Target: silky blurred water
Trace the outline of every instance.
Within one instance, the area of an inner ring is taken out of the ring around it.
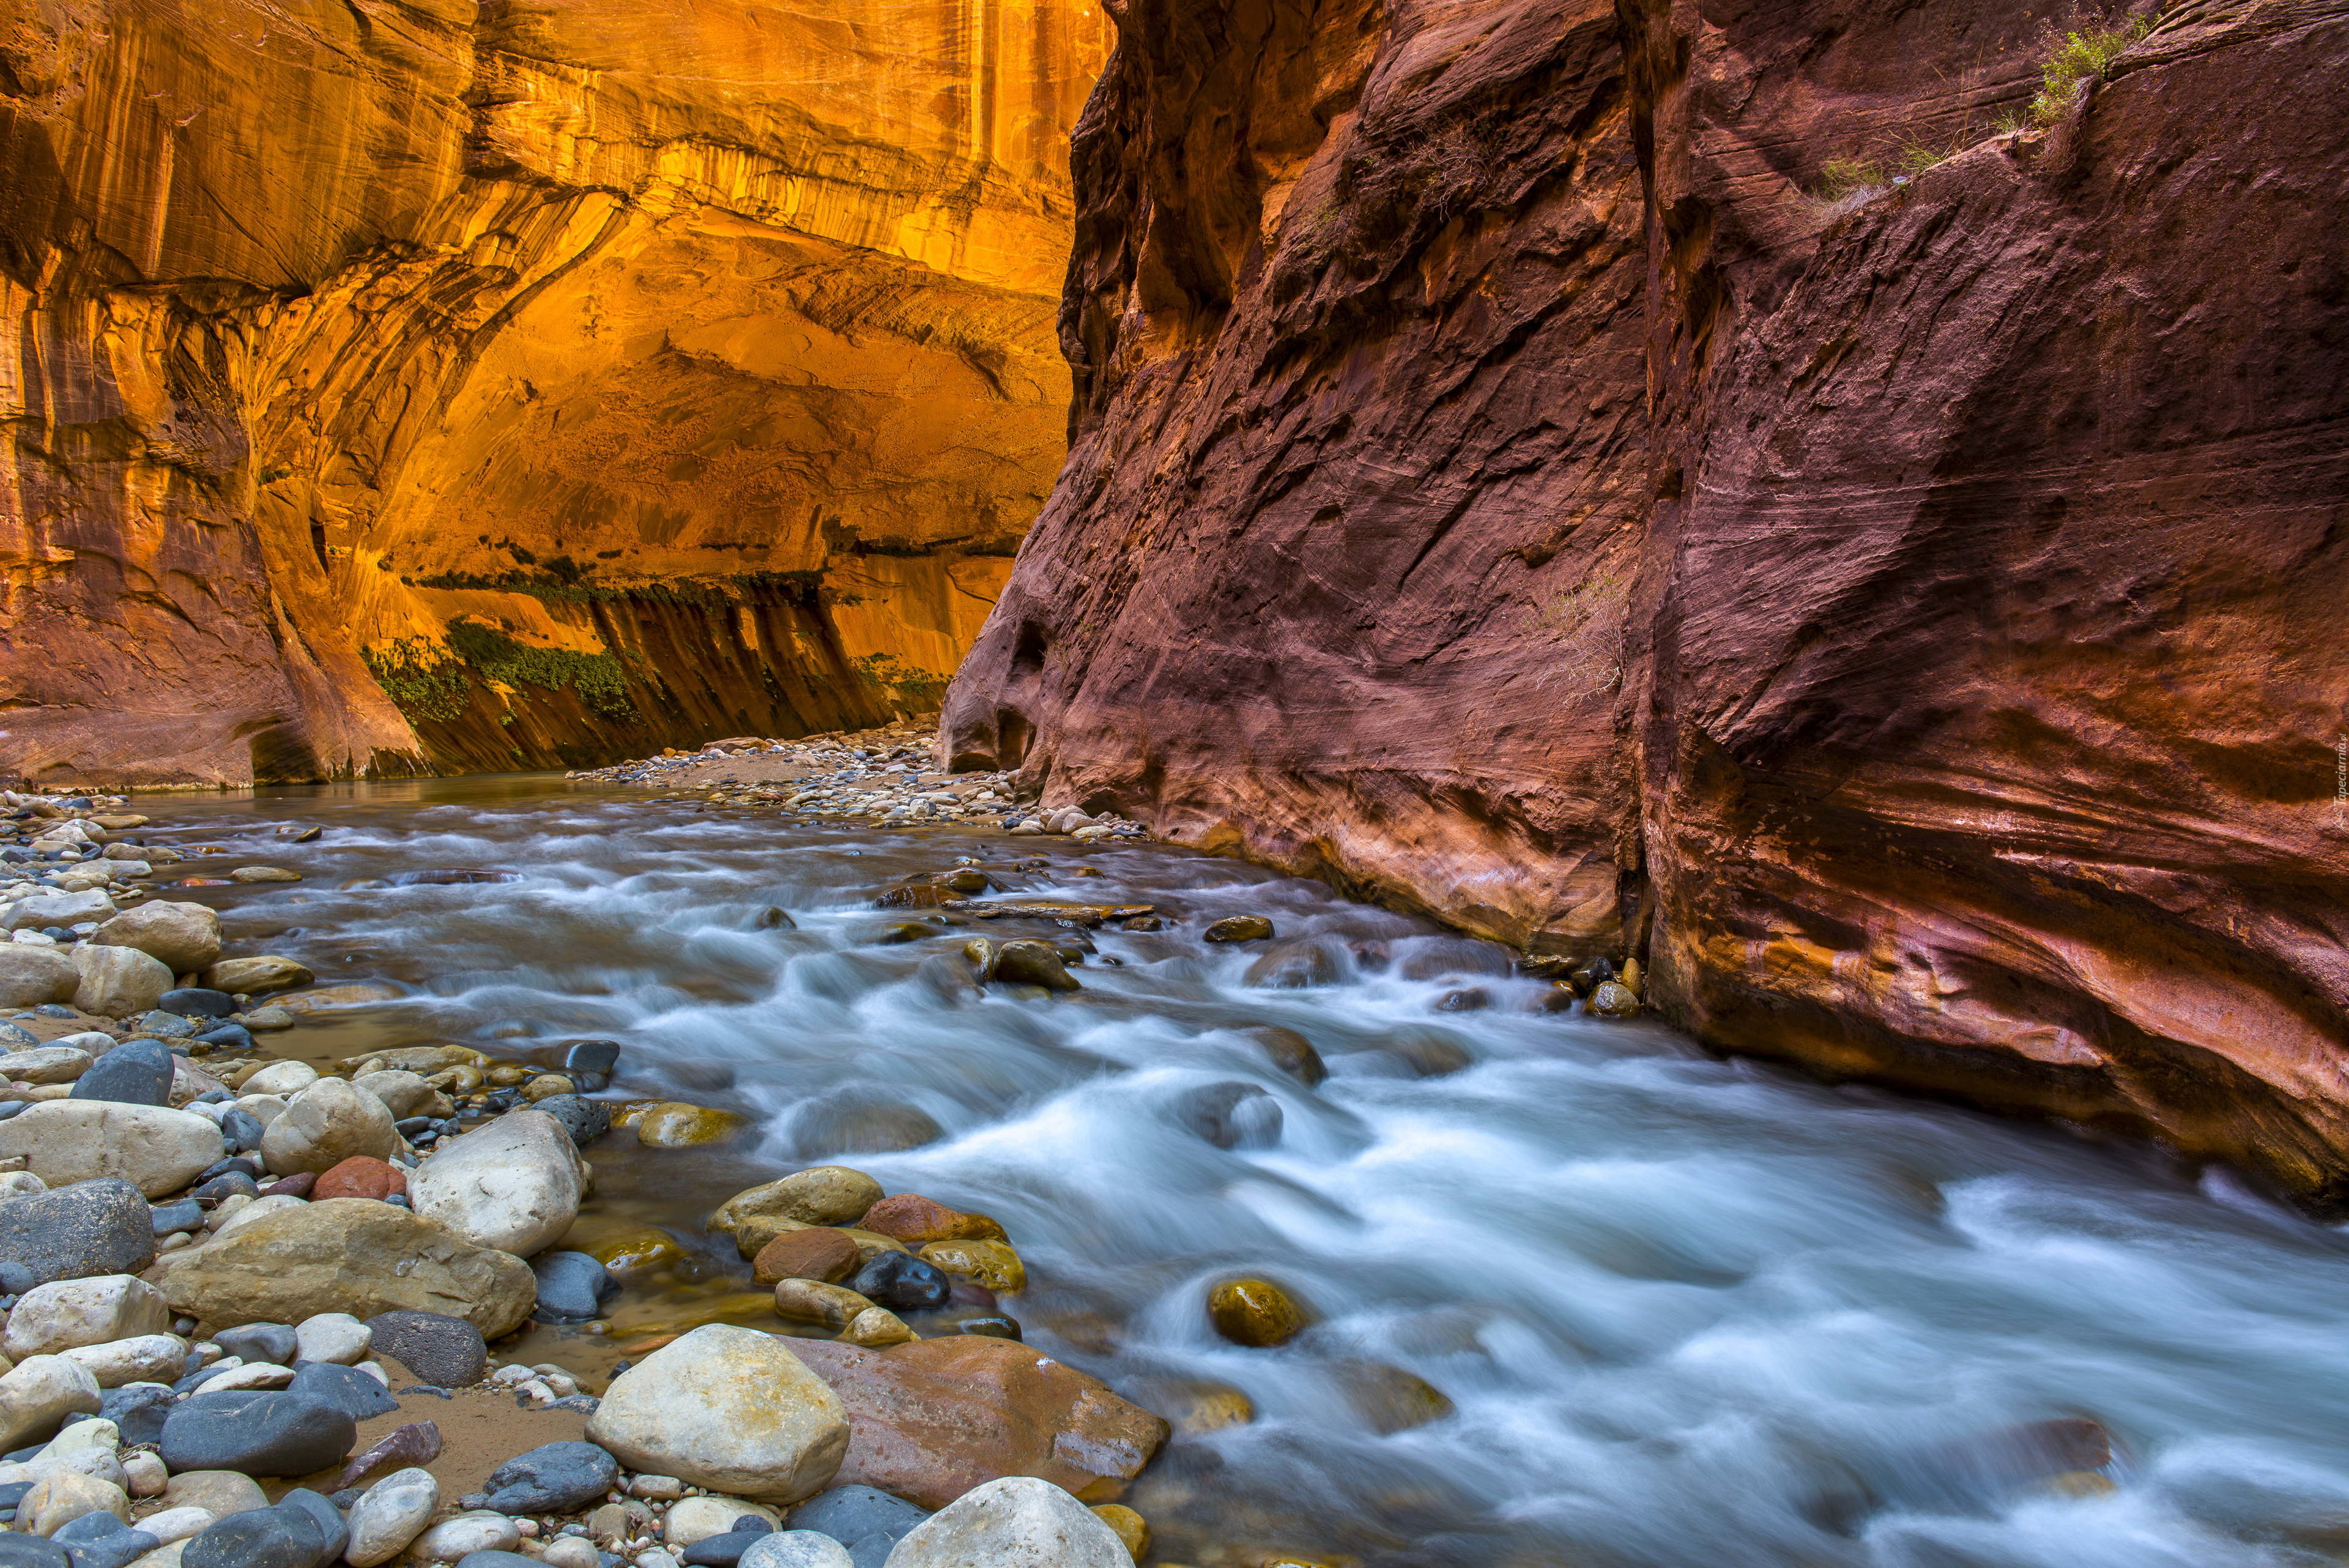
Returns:
[[[827,1158],[1003,1221],[1030,1266],[1032,1289],[1007,1302],[1035,1344],[1174,1416],[1217,1385],[1245,1392],[1256,1420],[1180,1436],[1126,1497],[1159,1531],[1156,1560],[1224,1568],[1288,1552],[1374,1563],[1662,1568],[1868,1564],[1892,1568],[2200,1568],[2349,1562],[2349,1245],[2219,1172],[2187,1172],[2156,1152],[1713,1058],[1663,1027],[1549,1015],[1500,950],[1251,867],[1152,845],[1095,849],[989,833],[806,830],[536,777],[318,787],[153,805],[160,842],[213,842],[305,873],[303,884],[176,890],[220,907],[235,950],[288,952],[329,981],[386,981],[399,999],[333,1015],[272,1044],[322,1058],[388,1044],[452,1040],[510,1057],[571,1035],[623,1042],[618,1096],[670,1096],[740,1110],[755,1129],[721,1151],[645,1151],[619,1133],[591,1147],[600,1190],[583,1225],[667,1224],[689,1257],[621,1301],[621,1334],[748,1286],[749,1269],[698,1218],[740,1187]],[[885,887],[966,855],[999,869],[1039,855],[1050,864],[1011,879],[1040,897],[1154,902],[1178,925],[1157,936],[1100,931],[1073,996],[973,992],[957,949],[978,926],[899,946],[875,940],[909,913],[873,907]],[[1243,1272],[1279,1280],[1311,1306],[1316,1326],[1282,1350],[1238,1349],[1211,1334],[1203,1303],[1214,1282]],[[1284,1125],[1273,1147],[1219,1150],[1177,1114],[1185,1090],[1238,1079],[1278,1097]],[[2115,1454],[2100,1473],[2064,1475],[2014,1428],[2075,1417],[2102,1424]],[[1279,1074],[1237,1028],[1269,1023],[1301,1031],[1330,1064],[1318,1090]],[[1201,942],[1206,920],[1247,911],[1276,920],[1281,954]],[[1392,1374],[1398,1368],[1441,1390],[1453,1413],[1399,1431]],[[591,1367],[619,1341],[539,1333],[529,1355]],[[502,884],[383,886],[399,873],[456,867],[516,872]],[[1296,989],[1257,983],[1282,957],[1325,981]],[[326,829],[302,846],[270,836],[293,823]],[[1483,1011],[1439,1006],[1473,987]],[[759,929],[771,904],[798,929]]]

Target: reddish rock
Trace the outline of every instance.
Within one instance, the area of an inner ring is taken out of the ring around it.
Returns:
[[[444,1439],[436,1423],[429,1420],[401,1425],[350,1460],[336,1481],[336,1490],[364,1486],[372,1480],[403,1468],[427,1466],[441,1454]]]
[[[2349,121],[2304,87],[2349,67],[2341,18],[2263,5],[2174,8],[2044,131],[1987,136],[2036,89],[2058,6],[1700,8],[1692,0],[1346,3],[1135,0],[1072,148],[1080,221],[1061,320],[1078,385],[1070,460],[945,708],[943,735],[956,764],[1018,764],[1048,803],[1123,811],[1183,841],[1321,874],[1547,956],[1640,958],[1650,1002],[1713,1044],[1991,1103],[2152,1127],[2186,1150],[2239,1157],[2320,1200],[2349,1196],[2349,813],[2333,805],[2349,639],[2319,633],[2348,601],[2349,379],[2339,374]],[[1818,200],[1828,159],[1894,156],[1902,137],[1959,151],[1896,188]]]
[[[874,1353],[833,1341],[781,1340],[833,1387],[846,1407],[852,1437],[834,1484],[871,1485],[931,1509],[941,1508],[971,1488],[1009,1474],[1048,1480],[1088,1501],[1104,1501],[1147,1463],[1169,1435],[1166,1421],[1119,1397],[1102,1382],[1017,1343],[978,1336],[923,1340]]]
[[[757,1283],[771,1284],[784,1279],[800,1278],[837,1284],[857,1270],[862,1255],[854,1239],[842,1230],[827,1227],[812,1227],[779,1235],[761,1249],[752,1262]]]
[[[956,1211],[920,1195],[906,1193],[885,1198],[874,1205],[859,1222],[859,1227],[916,1247],[934,1241],[958,1240],[1005,1240],[1005,1233],[1000,1224],[986,1215]]]
[[[378,1158],[364,1156],[347,1158],[316,1178],[316,1186],[310,1195],[315,1201],[336,1198],[362,1198],[380,1200],[407,1191],[406,1175],[398,1166]]]

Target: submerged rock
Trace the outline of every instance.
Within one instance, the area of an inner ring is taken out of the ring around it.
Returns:
[[[1309,1322],[1305,1312],[1283,1288],[1261,1278],[1249,1277],[1223,1282],[1213,1288],[1208,1298],[1209,1319],[1216,1332],[1225,1338],[1239,1345],[1258,1347],[1278,1346],[1296,1335]]]

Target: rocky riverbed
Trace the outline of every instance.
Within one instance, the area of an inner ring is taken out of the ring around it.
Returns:
[[[1635,1013],[1637,974],[1527,975],[1506,951],[1226,860],[1032,823],[1002,780],[961,819],[913,815],[929,779],[911,734],[874,733],[635,764],[633,779],[446,781],[152,805],[92,797],[11,798],[0,965],[0,1234],[3,1563],[594,1565],[1301,1565],[1537,1563],[2284,1564],[2322,1550],[2341,1450],[2322,1413],[2344,1361],[2349,1259],[2337,1236],[2158,1155],[1714,1063]]]

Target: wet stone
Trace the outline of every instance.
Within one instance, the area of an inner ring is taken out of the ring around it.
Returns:
[[[1278,1346],[1302,1330],[1307,1321],[1304,1311],[1285,1290],[1267,1280],[1251,1277],[1223,1282],[1211,1290],[1208,1304],[1210,1321],[1219,1335],[1237,1344],[1257,1347]]]
[[[601,1314],[603,1303],[621,1289],[602,1262],[582,1251],[554,1251],[541,1254],[531,1265],[538,1284],[534,1316],[543,1322],[573,1322],[592,1320]]]
[[[942,1307],[951,1299],[952,1282],[944,1271],[923,1260],[902,1252],[878,1252],[849,1280],[847,1288],[876,1304],[898,1312]]]
[[[1237,1032],[1256,1044],[1271,1064],[1309,1086],[1316,1086],[1327,1078],[1327,1067],[1310,1041],[1299,1032],[1278,1025],[1260,1025],[1243,1029]]]
[[[1268,940],[1276,934],[1274,925],[1268,918],[1255,915],[1244,915],[1225,918],[1211,923],[1203,933],[1204,940],[1219,943]]]
[[[1185,1125],[1206,1141],[1223,1149],[1260,1149],[1278,1143],[1284,1116],[1278,1102],[1257,1085],[1228,1080],[1188,1090],[1177,1102],[1177,1113]]]
[[[165,991],[158,1001],[158,1010],[179,1015],[212,1019],[227,1019],[234,1014],[235,1001],[229,993],[203,987],[189,987]]]
[[[612,1125],[610,1111],[606,1104],[576,1094],[553,1096],[537,1101],[535,1108],[554,1117],[577,1147],[585,1147],[608,1133]]]
[[[838,1228],[812,1227],[779,1235],[758,1252],[753,1262],[754,1280],[761,1285],[788,1278],[802,1278],[834,1284],[854,1273],[861,1264],[861,1251],[854,1240]]]

